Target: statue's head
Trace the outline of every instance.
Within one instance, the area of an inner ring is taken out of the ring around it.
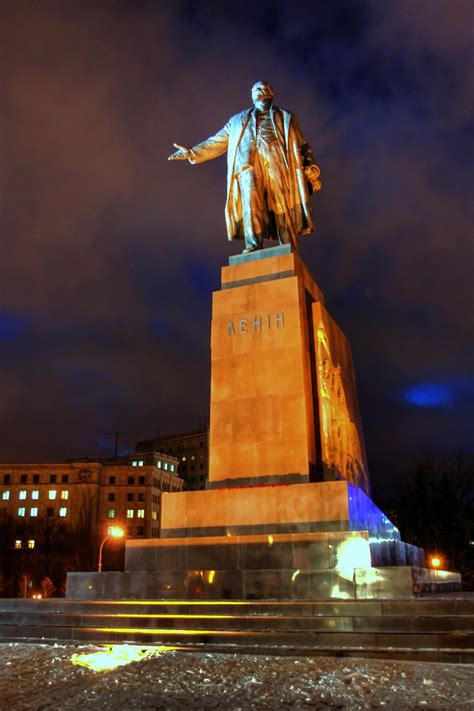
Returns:
[[[251,92],[252,100],[255,106],[259,108],[270,105],[272,102],[274,95],[273,89],[268,82],[264,81],[257,81],[253,86]]]

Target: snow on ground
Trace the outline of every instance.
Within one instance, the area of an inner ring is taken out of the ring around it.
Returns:
[[[467,711],[474,709],[474,666],[463,665],[319,657],[288,657],[171,651],[145,655],[142,659],[108,671],[99,672],[72,663],[73,655],[92,654],[99,650],[98,646],[48,645],[3,642],[0,646],[0,711],[47,711],[103,709],[118,711],[165,709],[169,711],[217,709],[221,710],[340,709],[355,711],[362,709],[445,709]]]

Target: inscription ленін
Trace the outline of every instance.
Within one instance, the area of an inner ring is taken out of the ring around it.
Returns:
[[[274,314],[258,315],[253,317],[243,318],[236,321],[229,320],[227,327],[227,335],[247,334],[254,332],[260,332],[263,330],[269,330],[273,328],[283,328],[285,324],[283,311]]]

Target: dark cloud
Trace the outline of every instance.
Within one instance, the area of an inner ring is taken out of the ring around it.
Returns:
[[[0,436],[2,461],[47,459],[102,452],[109,439],[97,433],[118,429],[143,434],[197,427],[208,415],[210,291],[218,287],[220,267],[237,248],[226,243],[224,224],[225,160],[196,167],[166,163],[174,141],[190,145],[220,128],[230,115],[249,105],[251,83],[262,77],[273,83],[277,102],[295,111],[323,169],[324,189],[316,201],[317,234],[302,241],[301,252],[326,294],[329,309],[352,341],[370,461],[375,484],[402,473],[419,449],[472,447],[472,397],[455,396],[452,407],[420,408],[398,396],[412,388],[472,380],[472,162],[473,6],[469,0],[269,2],[249,3],[190,2],[18,0],[2,7],[0,22],[1,133],[0,204],[2,258],[0,265]]]

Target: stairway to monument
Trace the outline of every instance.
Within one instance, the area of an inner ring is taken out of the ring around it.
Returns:
[[[0,641],[91,643],[109,643],[162,644],[186,651],[299,655],[336,655],[462,663],[474,663],[474,595],[467,594],[452,596],[434,596],[409,600],[324,601],[87,601],[62,599],[32,600],[0,599]]]

